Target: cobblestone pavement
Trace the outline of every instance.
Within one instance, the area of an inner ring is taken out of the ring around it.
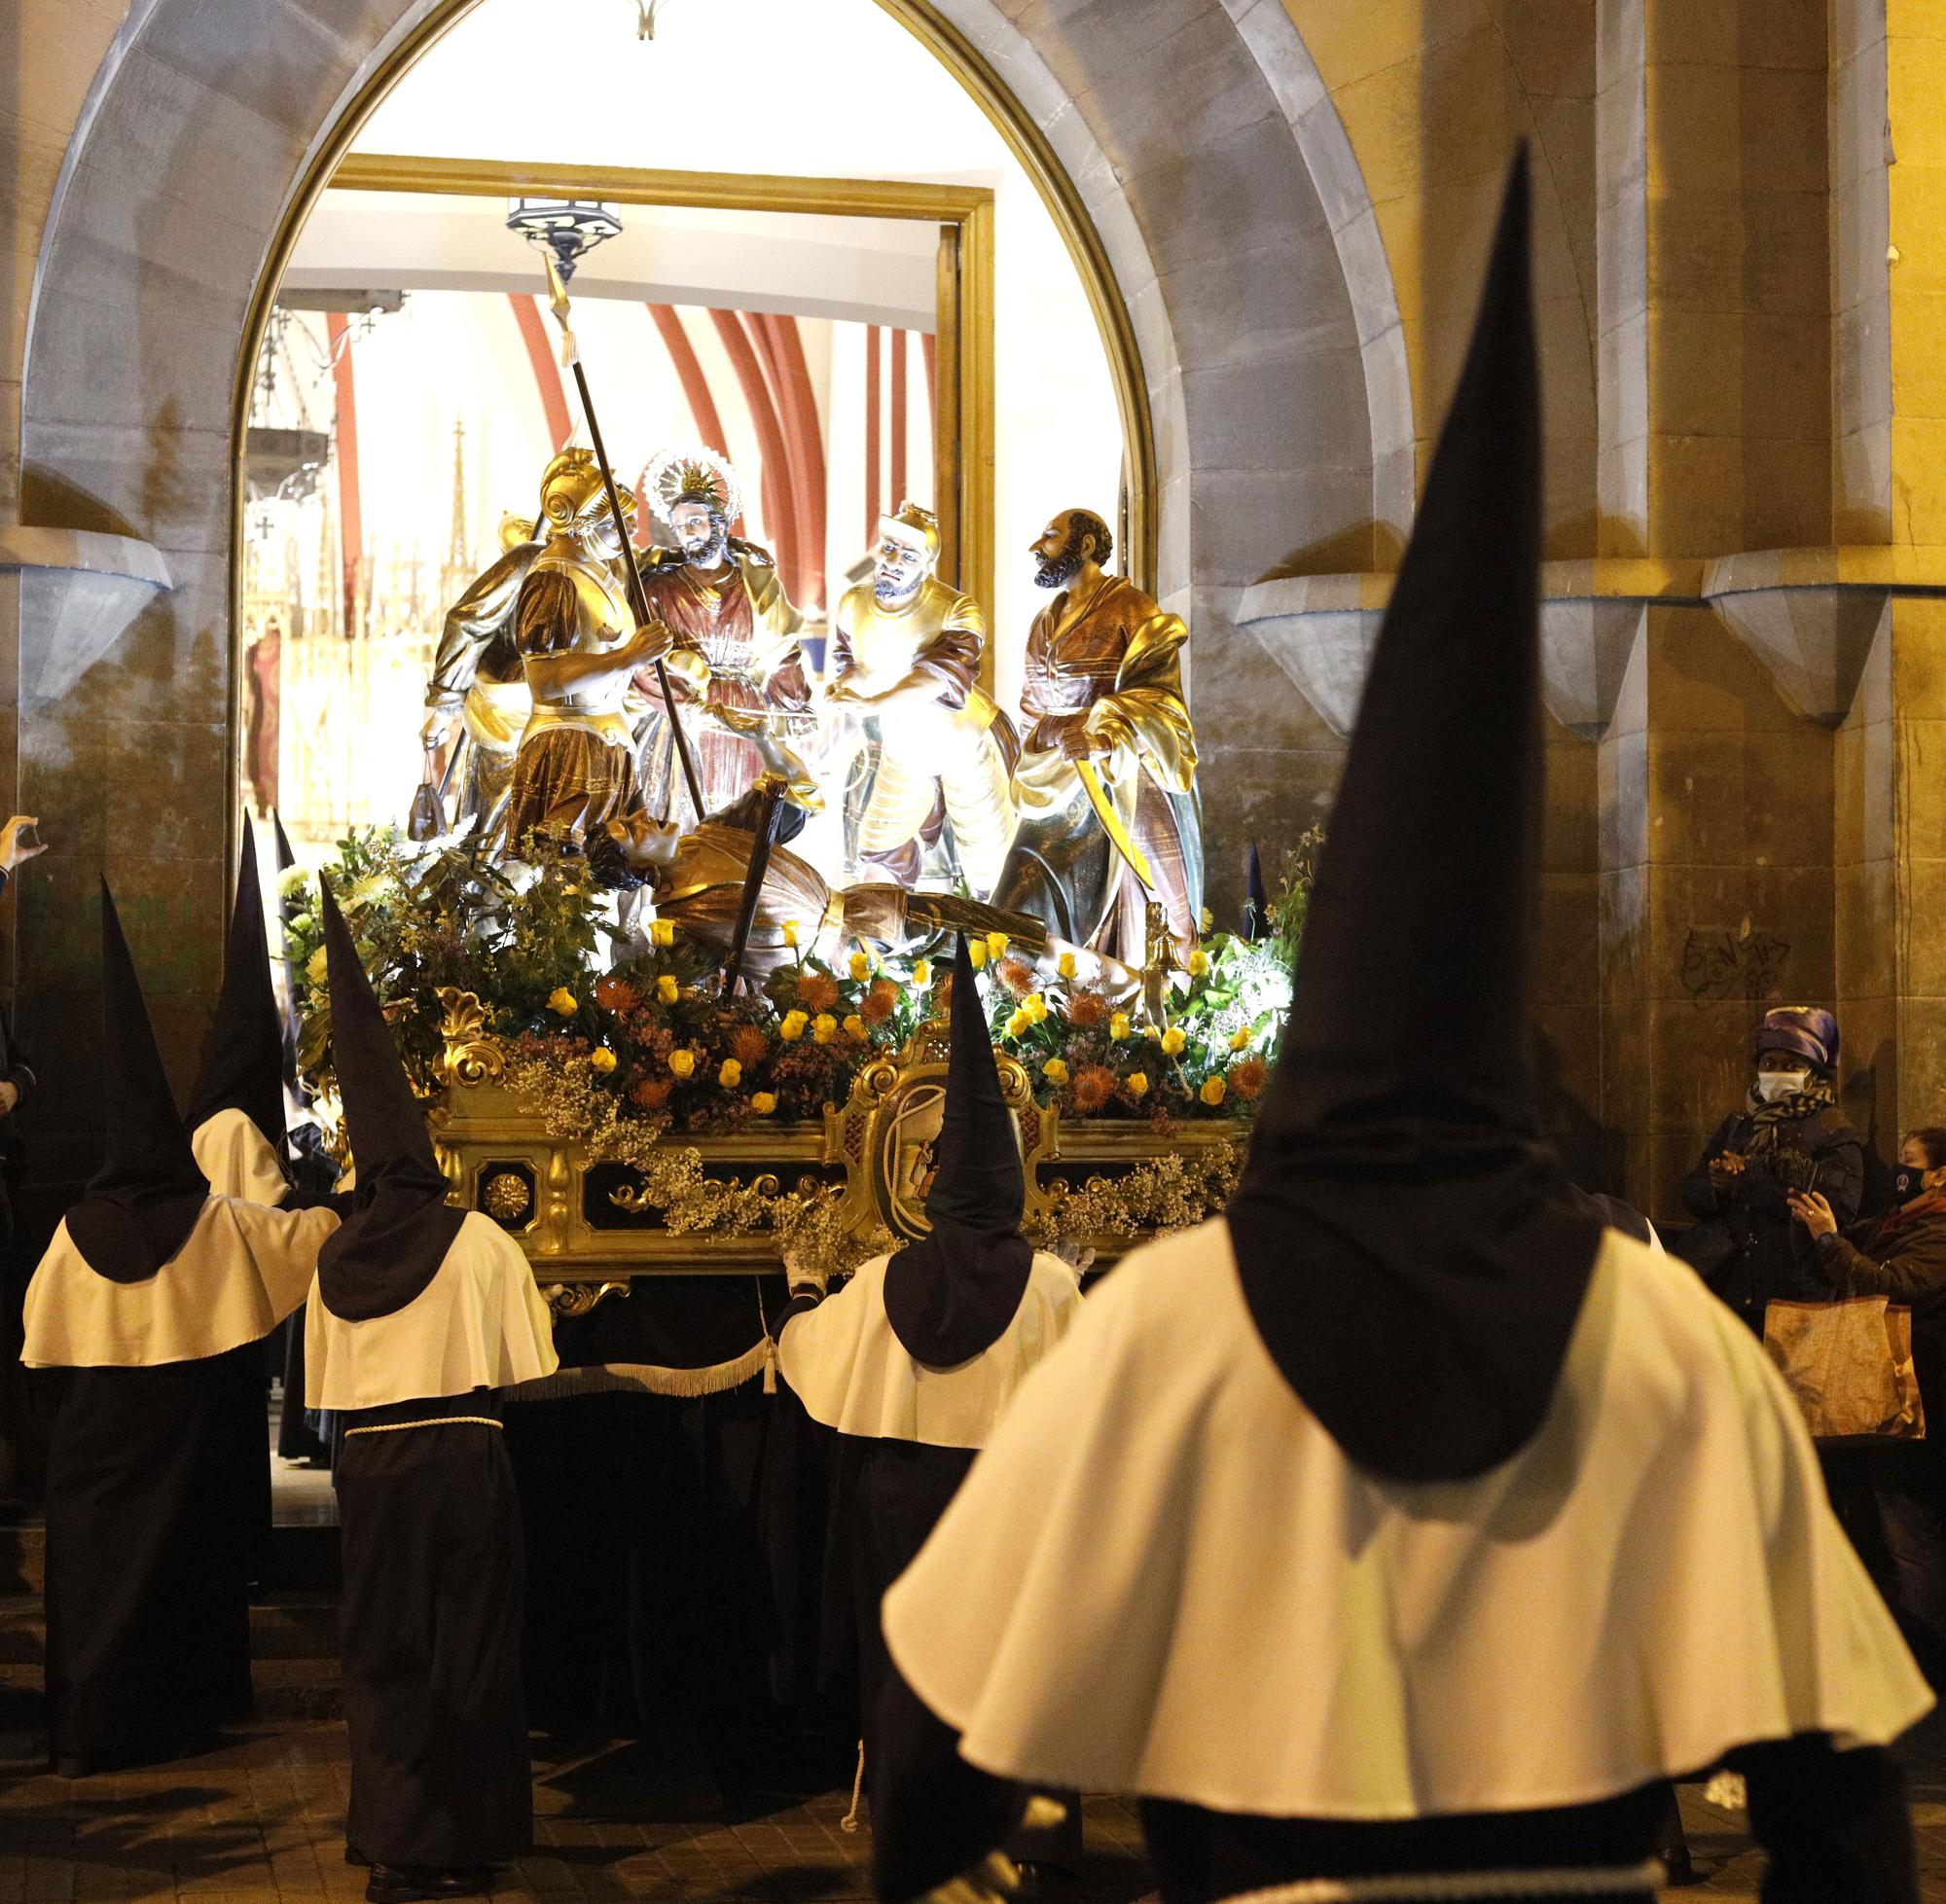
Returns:
[[[255,1729],[218,1750],[170,1765],[70,1783],[40,1772],[26,1736],[0,1737],[0,1904],[69,1904],[69,1900],[144,1900],[146,1904],[354,1904],[365,1877],[342,1862],[347,1770],[345,1736],[341,1723],[309,1720]],[[666,1904],[750,1900],[757,1904],[842,1904],[868,1896],[869,1831],[844,1832],[847,1792],[744,1804],[738,1822],[661,1823],[627,1816],[626,1746],[595,1745],[568,1753],[536,1740],[536,1847],[494,1893],[502,1904],[560,1904],[569,1899],[654,1899]],[[1086,1808],[1088,1867],[1078,1884],[1049,1882],[1048,1904],[1134,1904],[1149,1892],[1133,1808],[1115,1799],[1089,1799]],[[1737,1816],[1707,1804],[1698,1788],[1684,1788],[1682,1810],[1703,1886],[1666,1896],[1757,1898],[1758,1862]],[[1926,1899],[1946,1904],[1946,1724],[1931,1721],[1907,1742]]]

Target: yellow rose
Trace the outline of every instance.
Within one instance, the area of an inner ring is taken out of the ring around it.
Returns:
[[[983,968],[988,959],[988,948],[986,940],[974,939],[968,943],[969,963],[976,970]]]
[[[1138,1071],[1130,1075],[1126,1081],[1127,1087],[1132,1096],[1138,1100],[1145,1096],[1150,1087],[1150,1082],[1146,1074]]]
[[[1206,1105],[1214,1106],[1222,1103],[1226,1090],[1224,1077],[1213,1075],[1205,1081],[1200,1090],[1199,1096]]]
[[[833,1041],[838,1028],[837,1021],[829,1014],[819,1013],[811,1023],[811,1028],[814,1042],[820,1045],[826,1045]]]
[[[696,1061],[695,1054],[686,1047],[672,1051],[667,1060],[668,1067],[677,1080],[688,1080],[694,1073]]]
[[[717,1075],[717,1083],[726,1090],[736,1090],[741,1082],[742,1068],[739,1061],[734,1059],[723,1060]]]
[[[563,1018],[576,1016],[579,1008],[578,1002],[573,992],[564,987],[555,988],[547,1000],[548,1008]]]
[[[1229,1041],[1229,1048],[1232,1052],[1241,1053],[1248,1049],[1252,1040],[1252,1030],[1247,1024],[1233,1032]]]
[[[852,952],[849,961],[850,978],[857,981],[864,981],[870,977],[872,966],[870,957],[862,951]]]
[[[1047,1060],[1042,1067],[1044,1076],[1057,1087],[1065,1086],[1069,1080],[1069,1071],[1064,1061],[1057,1057]]]
[[[1030,1026],[1031,1021],[1024,1011],[1018,1009],[1009,1017],[1004,1028],[1004,1035],[1010,1038],[1019,1039]]]
[[[596,1072],[604,1074],[611,1073],[616,1069],[618,1060],[614,1051],[605,1046],[599,1046],[591,1054],[591,1064]]]
[[[323,947],[318,947],[306,965],[306,976],[312,986],[323,986],[327,983],[328,971],[327,953]]]
[[[1023,1008],[1030,1023],[1037,1024],[1044,1022],[1048,1014],[1048,1005],[1043,993],[1037,991],[1028,995],[1023,1002]]]
[[[674,944],[675,932],[673,922],[662,919],[652,920],[651,931],[652,943],[658,947],[667,949]]]
[[[808,1015],[804,1011],[793,1009],[786,1014],[779,1026],[779,1037],[786,1042],[795,1042],[801,1038],[809,1023]]]
[[[794,919],[784,921],[782,928],[782,939],[784,947],[794,949],[798,946],[798,922]]]
[[[1173,1057],[1179,1055],[1186,1047],[1186,1035],[1179,1027],[1171,1026],[1163,1031],[1160,1041],[1162,1051],[1167,1056]]]
[[[1186,968],[1192,977],[1206,976],[1209,969],[1209,961],[1206,952],[1200,948],[1191,952]]]
[[[986,947],[988,954],[994,959],[1002,958],[1009,949],[1011,942],[1008,934],[994,930],[986,936]]]
[[[774,1094],[767,1092],[760,1092],[752,1095],[750,1101],[751,1109],[758,1115],[767,1116],[773,1114],[776,1107],[777,1099]]]
[[[1058,963],[1058,972],[1063,979],[1071,981],[1076,977],[1077,969],[1074,954],[1070,952],[1063,952],[1059,954]]]
[[[917,988],[922,989],[929,988],[932,982],[932,974],[930,960],[920,958],[914,967],[912,974],[912,984]]]
[[[856,1040],[864,1040],[867,1036],[867,1028],[861,1015],[851,1014],[847,1016],[843,1023],[843,1027],[847,1035]]]
[[[663,974],[657,980],[657,997],[664,1004],[674,1004],[678,1000],[680,988],[674,975]]]
[[[1132,1022],[1128,1014],[1118,1012],[1111,1015],[1109,1028],[1110,1038],[1115,1041],[1123,1041],[1128,1039],[1132,1032]]]

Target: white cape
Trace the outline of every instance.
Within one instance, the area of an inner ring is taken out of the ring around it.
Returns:
[[[861,1266],[842,1290],[786,1323],[778,1343],[778,1362],[785,1380],[814,1419],[845,1434],[964,1449],[982,1449],[1020,1384],[1063,1336],[1082,1305],[1077,1276],[1065,1261],[1036,1251],[1018,1311],[1000,1337],[983,1352],[952,1368],[936,1369],[918,1362],[899,1341],[884,1311],[884,1277],[890,1258],[882,1254]]]
[[[552,1335],[552,1316],[523,1253],[496,1223],[477,1211],[468,1213],[430,1283],[411,1302],[391,1314],[354,1322],[333,1315],[313,1286],[306,1317],[306,1406],[310,1409],[360,1410],[507,1386],[555,1373],[559,1365]]]
[[[119,1284],[94,1271],[72,1240],[64,1219],[30,1281],[24,1304],[25,1338],[21,1358],[28,1366],[145,1366],[205,1358],[264,1337],[306,1300],[319,1248],[340,1221],[329,1209],[285,1212],[239,1200],[211,1196],[180,1248],[155,1275],[142,1281]]]
[[[234,1107],[220,1110],[198,1126],[190,1137],[196,1163],[208,1181],[213,1194],[267,1206],[282,1205],[290,1187],[277,1162],[275,1152],[250,1117]]]
[[[1230,1813],[1363,1820],[1583,1804],[1709,1765],[1733,1746],[1820,1729],[1845,1745],[1891,1741],[1929,1708],[1932,1698],[1827,1504],[1813,1444],[1763,1347],[1682,1263],[1608,1232],[1547,1420],[1528,1449],[1479,1480],[1452,1485],[1389,1485],[1355,1469],[1284,1382],[1253,1329],[1221,1220],[1135,1251],[1091,1297],[1077,1325],[1012,1408],[919,1558],[884,1599],[884,1633],[899,1670],[979,1768],[1024,1780],[1180,1800]],[[1306,1275],[1300,1238],[1292,1238],[1290,1275]]]

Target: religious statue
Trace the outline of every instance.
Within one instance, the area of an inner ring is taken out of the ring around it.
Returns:
[[[787,800],[760,891],[742,965],[746,971],[765,975],[793,958],[796,945],[835,961],[847,945],[866,944],[884,950],[904,950],[947,929],[978,934],[1004,932],[1028,951],[1039,951],[1044,935],[1038,921],[951,894],[910,891],[899,885],[876,882],[837,889],[784,844],[802,829],[806,809]],[[626,890],[647,885],[658,916],[720,958],[731,951],[762,811],[763,776],[755,786],[728,808],[687,830],[672,821],[658,821],[641,809],[610,822],[588,842],[591,871],[601,883]]]
[[[695,752],[705,810],[713,811],[746,791],[762,769],[751,743],[708,717],[715,707],[763,712],[771,717],[809,714],[810,695],[798,644],[803,619],[784,594],[770,552],[730,532],[740,512],[740,493],[734,470],[720,453],[700,448],[660,452],[646,470],[646,492],[676,542],[674,549],[655,549],[639,563],[650,612],[670,629],[675,643],[665,659]],[[644,667],[635,682],[651,708],[640,749],[645,794],[658,811],[673,811],[689,803],[672,759],[673,743],[654,671]]]
[[[1104,521],[1089,511],[1071,508],[1055,517],[1032,547],[1038,586],[1060,592],[1033,623],[1026,653],[1022,711],[1030,722],[1013,782],[1020,826],[990,898],[995,906],[1041,917],[1052,932],[1135,966],[1148,962],[1147,913],[1151,900],[1162,908],[1171,955],[1179,962],[1195,945],[1202,899],[1201,815],[1195,781],[1197,750],[1179,675],[1186,625],[1128,580],[1103,571],[1113,541]]]
[[[572,446],[552,459],[543,477],[540,506],[548,535],[517,592],[513,634],[533,703],[513,767],[503,836],[508,849],[518,852],[529,832],[546,827],[576,846],[589,831],[640,806],[634,752],[634,725],[625,710],[632,676],[669,647],[669,631],[656,623],[631,630],[631,618],[614,563],[623,556],[629,523],[617,524],[609,509],[601,470],[590,449]],[[632,518],[631,498],[623,493],[623,516]]]
[[[986,640],[983,613],[976,601],[936,578],[941,534],[932,512],[908,502],[880,522],[875,577],[847,591],[840,603],[834,629],[834,680],[827,699],[873,720],[879,744],[877,771],[859,826],[858,854],[909,887],[919,882],[924,847],[948,823],[960,871],[972,891],[987,892],[998,876],[1016,823],[1009,780],[1020,747],[1013,725],[975,680]]]
[[[428,713],[420,736],[430,755],[446,736],[455,714],[463,725],[458,744],[466,750],[452,824],[456,831],[492,832],[502,820],[520,740],[532,708],[523,659],[514,637],[514,611],[519,593],[544,545],[531,537],[531,520],[510,513],[499,523],[500,557],[449,607],[425,699]]]

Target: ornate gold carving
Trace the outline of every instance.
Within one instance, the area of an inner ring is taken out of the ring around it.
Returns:
[[[533,1196],[529,1184],[517,1170],[503,1169],[493,1172],[484,1180],[482,1187],[482,1203],[487,1213],[502,1222],[514,1222],[526,1215],[533,1206]]]
[[[444,1042],[443,1068],[452,1085],[475,1086],[500,1078],[505,1068],[504,1052],[486,1031],[486,1010],[475,992],[443,986],[436,993],[445,1013],[440,1027]]]
[[[541,1293],[556,1318],[574,1318],[587,1314],[608,1297],[629,1293],[629,1281],[611,1281],[597,1283],[585,1281],[549,1283],[541,1286]]]
[[[632,1185],[625,1184],[609,1189],[606,1200],[614,1206],[630,1213],[641,1213],[655,1210],[663,1206],[645,1192]],[[778,1194],[779,1180],[774,1172],[763,1172],[746,1181],[739,1178],[728,1179],[733,1188],[752,1190],[763,1196],[771,1197]]]

